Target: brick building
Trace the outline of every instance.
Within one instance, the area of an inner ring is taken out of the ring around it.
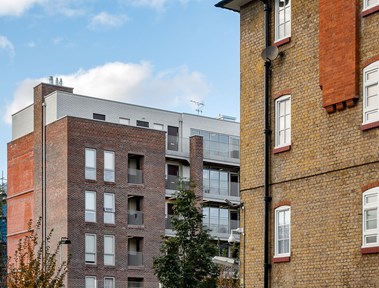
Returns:
[[[243,287],[379,287],[379,213],[379,42],[379,1],[357,0],[317,1],[267,0],[222,0],[216,6],[236,11],[240,14],[241,90],[241,200],[245,207],[245,240],[241,267]],[[265,48],[273,53],[261,53]]]
[[[34,104],[14,114],[12,121],[12,140],[8,145],[8,252],[12,256],[17,242],[27,231],[27,224],[30,218],[35,223],[39,217],[43,216],[47,233],[54,227],[54,237],[51,244],[62,242],[59,258],[64,260],[71,254],[67,283],[67,287],[158,287],[158,282],[152,270],[152,258],[158,255],[162,235],[173,236],[170,224],[170,218],[178,177],[193,180],[196,185],[196,191],[204,200],[204,225],[211,229],[211,234],[224,248],[231,230],[239,227],[239,215],[236,209],[227,207],[225,199],[239,204],[239,123],[232,121],[161,110],[74,94],[72,88],[42,83],[34,88]],[[63,244],[67,238],[72,242],[67,245]]]

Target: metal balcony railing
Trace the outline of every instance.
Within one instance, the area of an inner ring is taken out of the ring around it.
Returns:
[[[143,212],[141,211],[137,211],[129,210],[128,213],[128,224],[131,225],[143,225]]]

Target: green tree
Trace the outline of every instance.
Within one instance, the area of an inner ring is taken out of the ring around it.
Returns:
[[[22,239],[20,239],[13,257],[8,257],[8,265],[7,269],[8,273],[7,278],[7,287],[10,288],[53,288],[64,287],[64,279],[67,273],[67,269],[68,261],[64,261],[59,266],[57,263],[57,258],[59,251],[59,242],[53,252],[50,251],[50,244],[53,231],[52,229],[46,239],[45,247],[39,242],[38,233],[41,227],[41,221],[39,220],[36,225],[36,229],[33,233],[32,224],[30,220],[28,229],[29,234]]]
[[[218,272],[216,265],[212,262],[212,258],[217,252],[216,245],[212,244],[209,232],[202,227],[203,215],[201,211],[202,206],[201,201],[197,200],[194,191],[194,185],[184,182],[180,182],[178,191],[176,194],[176,201],[173,208],[172,227],[176,234],[176,237],[163,238],[163,242],[160,250],[162,254],[161,256],[154,258],[153,265],[156,274],[161,284],[166,288],[201,288],[216,287]]]

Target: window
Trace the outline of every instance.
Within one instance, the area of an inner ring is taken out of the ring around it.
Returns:
[[[178,147],[179,141],[179,128],[174,126],[168,126],[167,129],[167,149],[170,150],[174,151],[178,151],[179,145]]]
[[[143,156],[139,155],[128,154],[128,183],[141,184],[143,183],[143,168],[142,170],[143,162]]]
[[[230,158],[239,159],[239,150],[240,150],[239,146],[240,138],[236,136],[227,135],[214,132],[204,131],[195,129],[191,129],[191,136],[195,135],[199,135],[203,137],[203,145],[204,157],[211,157],[216,159],[223,158]]]
[[[149,126],[149,122],[140,120],[137,120],[136,123],[137,126],[144,127],[148,128]]]
[[[105,277],[104,280],[104,288],[115,288],[115,278],[113,277]]]
[[[363,90],[364,88],[363,95],[364,99],[363,100],[363,123],[365,124],[374,122],[379,121],[379,83],[378,85],[379,79],[379,61],[378,61],[371,64],[365,68],[363,74],[364,74],[363,78]]]
[[[130,119],[126,118],[124,118],[120,117],[119,119],[119,123],[125,125],[130,125]]]
[[[95,288],[97,287],[96,283],[97,285],[96,277],[94,276],[86,276],[85,279],[85,288]]]
[[[104,193],[104,223],[109,224],[115,224],[115,195],[112,193]]]
[[[275,257],[290,257],[290,206],[281,206],[275,210]]]
[[[128,278],[128,287],[131,288],[141,288],[145,287],[143,286],[144,282],[143,284],[143,279],[141,278]],[[161,287],[163,286],[158,286]]]
[[[104,265],[115,265],[115,237],[112,235],[104,235]]]
[[[379,187],[377,187],[366,191],[363,194],[363,230],[363,247],[379,246],[378,212],[379,200]]]
[[[142,253],[143,238],[137,237],[133,238],[129,238],[128,241],[128,266],[143,266],[143,251]]]
[[[85,194],[85,221],[88,222],[96,222],[96,192],[92,191],[86,191]]]
[[[93,113],[93,119],[98,120],[100,120],[105,121],[106,117],[104,114]]]
[[[275,0],[275,41],[278,41],[287,38],[291,36],[291,0]]]
[[[275,101],[275,147],[287,146],[291,144],[291,96],[287,95],[279,98]]]
[[[369,9],[377,5],[379,5],[379,0],[364,0],[364,9]]]
[[[154,124],[154,129],[159,130],[163,130],[164,129],[164,125],[163,124],[155,123]]]
[[[220,233],[229,234],[230,232],[229,214],[229,210],[225,208],[211,207],[203,207],[203,226],[212,231],[210,232],[216,233]]]
[[[131,225],[143,225],[143,214],[142,209],[143,197],[140,197],[134,196],[129,198],[128,199],[128,224]]]
[[[86,148],[85,151],[85,179],[96,180],[96,150],[94,149]]]
[[[104,151],[104,181],[109,182],[114,182],[115,180],[115,153],[110,151]]]
[[[85,263],[88,264],[96,264],[96,235],[94,234],[85,234]]]

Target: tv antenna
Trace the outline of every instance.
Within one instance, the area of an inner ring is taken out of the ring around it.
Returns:
[[[203,101],[202,102],[194,101],[196,100],[191,100],[191,102],[195,104],[196,106],[197,104],[197,109],[194,111],[198,111],[197,112],[199,116],[202,112],[202,107],[205,105]]]

